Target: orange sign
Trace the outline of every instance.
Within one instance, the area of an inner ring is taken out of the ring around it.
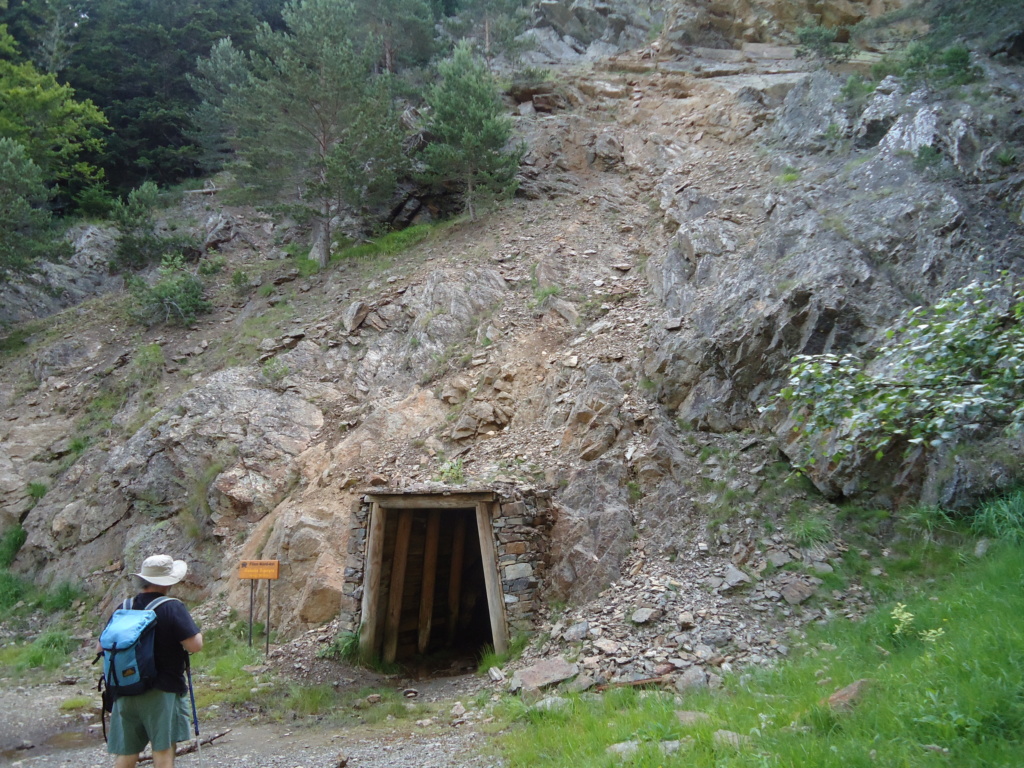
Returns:
[[[279,560],[248,560],[246,561],[241,561],[239,572],[239,579],[271,579],[275,580],[279,578]]]

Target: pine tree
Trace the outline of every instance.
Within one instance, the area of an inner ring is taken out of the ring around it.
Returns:
[[[329,259],[330,225],[335,207],[341,202],[360,207],[394,190],[385,183],[396,175],[401,164],[399,123],[393,109],[388,79],[374,74],[376,50],[364,50],[350,34],[357,23],[353,6],[342,0],[291,0],[281,13],[286,28],[277,31],[265,23],[257,30],[253,50],[246,56],[233,49],[229,40],[220,42],[209,59],[201,62],[195,86],[207,95],[206,107],[232,127],[232,140],[240,159],[238,174],[268,200],[284,194],[297,198],[295,210],[314,222],[314,258],[323,267]]]
[[[22,145],[10,138],[0,138],[0,283],[5,282],[12,273],[27,271],[38,258],[58,255],[63,249],[52,231],[49,211],[45,209],[48,193],[39,168],[30,158]]]
[[[397,71],[399,64],[424,64],[430,59],[434,45],[433,12],[426,0],[356,0],[357,21],[365,30],[367,38],[378,43],[380,47],[380,64],[383,69],[393,73]]]
[[[422,152],[426,167],[424,178],[433,183],[461,185],[467,211],[474,220],[481,198],[498,198],[513,195],[517,184],[516,175],[523,152],[522,147],[510,147],[513,125],[502,104],[496,80],[482,60],[474,56],[467,40],[456,47],[452,57],[439,64],[440,81],[427,92],[426,99],[431,111],[427,123],[427,134],[430,142]]]

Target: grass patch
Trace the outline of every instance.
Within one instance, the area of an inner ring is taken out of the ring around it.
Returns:
[[[380,256],[391,256],[396,255],[417,245],[425,240],[436,230],[439,225],[421,224],[408,227],[406,229],[389,232],[372,241],[340,247],[332,256],[331,261],[340,261],[348,259],[364,259]]]
[[[0,656],[0,663],[20,673],[32,669],[52,670],[62,665],[78,645],[78,641],[74,640],[68,632],[60,630],[51,630],[43,633],[28,645],[8,646]]]
[[[511,639],[508,651],[504,653],[496,653],[492,645],[486,645],[482,651],[478,665],[478,672],[485,675],[492,666],[500,668],[509,662],[519,658],[525,650],[529,643],[529,635],[519,634]]]
[[[97,704],[95,697],[75,696],[61,702],[59,709],[66,712],[79,712],[96,709]]]
[[[970,518],[968,525],[974,535],[1007,541],[1018,546],[1024,545],[1024,489],[1019,489],[1007,496],[984,503]]]
[[[683,702],[666,693],[647,694],[627,689],[614,690],[598,698],[571,697],[564,711],[539,711],[514,698],[499,706],[499,716],[514,725],[498,738],[508,768],[573,768],[617,765],[606,747],[625,741],[637,741],[640,747],[627,764],[647,768],[745,768],[811,766],[818,768],[867,768],[871,766],[957,766],[961,768],[1007,768],[1020,765],[1024,747],[1024,601],[1024,549],[1003,543],[982,560],[950,568],[945,579],[903,589],[899,602],[885,605],[859,624],[839,620],[809,632],[807,641],[792,660],[773,668],[727,676],[723,691],[689,694]],[[848,712],[835,711],[821,702],[833,691],[861,679],[870,679],[862,699]],[[750,739],[744,746],[729,749],[715,742],[712,733],[725,728]],[[674,714],[679,709],[704,711],[712,719],[705,724],[684,728]],[[659,750],[661,741],[683,740],[678,753],[666,755]]]

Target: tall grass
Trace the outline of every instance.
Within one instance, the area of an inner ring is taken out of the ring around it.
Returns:
[[[612,766],[618,762],[605,749],[613,743],[636,740],[641,747],[627,764],[649,768],[701,767],[732,768],[851,768],[956,766],[960,768],[1017,768],[1024,760],[1024,547],[1000,543],[984,560],[964,566],[943,582],[911,591],[900,603],[883,606],[862,623],[836,622],[811,634],[800,658],[775,668],[728,677],[723,692],[687,695],[681,702],[664,693],[649,695],[628,690],[613,691],[593,701],[575,697],[564,711],[542,712],[515,701],[503,713],[520,724],[501,739],[509,768]],[[822,703],[832,691],[864,678],[871,680],[861,701],[846,713]],[[695,727],[683,727],[673,712],[679,709],[704,711],[712,720]],[[711,734],[723,728],[750,738],[738,747],[722,746]],[[660,744],[669,740],[682,740],[678,753],[663,755]]]
[[[970,530],[976,535],[997,539],[1019,545],[1024,544],[1024,489],[1019,489],[1008,496],[990,501],[982,505],[969,520]]]
[[[331,260],[357,259],[383,255],[391,256],[411,248],[426,239],[434,230],[437,226],[429,224],[422,224],[409,227],[405,229],[389,232],[370,242],[357,244],[342,248],[333,256]]]

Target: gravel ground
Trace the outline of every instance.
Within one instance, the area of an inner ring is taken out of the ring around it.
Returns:
[[[463,676],[414,681],[395,678],[380,681],[382,687],[393,686],[402,689],[415,685],[419,701],[431,704],[429,721],[392,720],[374,725],[353,725],[259,722],[200,713],[200,728],[203,738],[220,733],[225,734],[201,749],[201,761],[194,753],[178,757],[177,766],[209,768],[336,768],[341,765],[354,768],[498,768],[502,762],[487,754],[487,742],[478,728],[484,713],[471,711],[460,717],[449,713],[458,701],[470,704],[470,696],[483,684],[478,676]],[[78,681],[18,685],[10,679],[0,680],[0,765],[27,768],[111,768],[113,760],[106,752],[101,729],[94,711],[71,713],[61,709],[62,701],[98,699],[92,681],[84,677]]]
[[[388,730],[369,733],[359,729],[305,728],[290,730],[278,725],[254,726],[234,726],[227,734],[201,749],[201,756],[190,754],[178,757],[176,764],[182,768],[194,766],[206,768],[333,768],[343,764],[341,756],[347,757],[347,768],[490,768],[501,763],[475,752],[478,733],[470,727],[425,728],[422,733],[411,733],[407,730]],[[101,738],[92,736],[89,744],[60,749],[33,756],[34,750],[21,752],[6,764],[26,768],[110,768],[114,760],[107,755]]]

